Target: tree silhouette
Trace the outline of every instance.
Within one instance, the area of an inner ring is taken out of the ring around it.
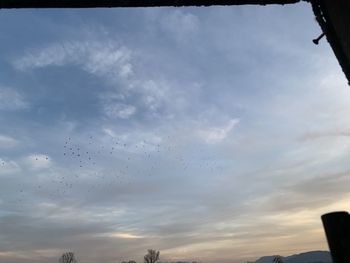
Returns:
[[[276,263],[284,263],[284,262],[281,256],[275,256],[273,262]]]
[[[148,249],[148,253],[144,256],[144,262],[147,263],[155,263],[159,258],[160,252],[152,249]]]
[[[59,260],[59,263],[77,263],[77,261],[76,260],[73,252],[67,252],[63,253]]]

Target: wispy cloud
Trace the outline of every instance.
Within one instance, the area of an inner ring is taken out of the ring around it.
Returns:
[[[18,163],[12,160],[8,160],[2,159],[0,157],[0,175],[8,175],[15,174],[21,171],[21,168]]]
[[[51,44],[45,48],[38,50],[33,50],[13,62],[13,66],[20,71],[24,71],[31,70],[53,66],[61,67],[73,65],[97,77],[101,78],[109,88],[100,91],[99,96],[103,110],[108,117],[115,118],[128,119],[139,110],[144,114],[148,112],[152,115],[161,111],[171,97],[166,82],[161,80],[161,77],[155,79],[144,77],[134,70],[133,62],[138,59],[129,48],[121,45],[118,42],[109,40],[102,41],[94,40],[88,40],[86,41],[69,41]]]
[[[313,132],[307,133],[300,137],[300,141],[304,142],[305,141],[311,140],[315,140],[326,137],[350,137],[350,130],[345,129],[343,130],[326,131],[320,132]]]
[[[105,112],[109,117],[114,118],[129,119],[132,115],[136,113],[136,107],[131,105],[120,104],[114,103],[116,104],[106,104],[104,110],[105,108]]]
[[[239,119],[231,119],[227,124],[222,127],[209,127],[198,130],[198,134],[200,138],[204,140],[205,142],[210,144],[219,143],[226,139],[234,127],[239,123]]]
[[[14,60],[13,64],[15,68],[23,71],[31,69],[41,68],[51,66],[62,66],[71,64],[81,66],[86,71],[92,74],[103,77],[108,77],[112,79],[125,78],[132,74],[132,67],[130,63],[130,50],[113,41],[102,42],[96,41],[67,41],[65,42],[52,44],[40,50],[34,50],[20,58]]]
[[[170,38],[174,39],[179,42],[183,42],[187,40],[197,34],[200,26],[200,22],[199,18],[195,15],[184,10],[173,10],[175,11],[170,11],[166,13],[162,12],[159,14],[158,21],[163,32],[165,32]]]
[[[23,159],[23,163],[29,167],[30,169],[34,169],[36,170],[48,168],[51,166],[51,159],[48,155],[42,154],[31,154]]]
[[[11,111],[25,109],[29,107],[29,105],[26,101],[23,95],[20,93],[14,88],[7,87],[3,86],[0,85],[0,110]]]
[[[3,149],[12,148],[18,145],[19,145],[19,141],[16,139],[10,136],[0,134],[0,150],[1,148]]]
[[[129,233],[123,233],[115,232],[117,233],[113,233],[109,234],[109,236],[117,238],[126,239],[136,239],[145,238],[142,236]]]

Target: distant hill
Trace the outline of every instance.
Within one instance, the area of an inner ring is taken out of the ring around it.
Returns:
[[[326,251],[310,251],[312,252],[307,252],[293,255],[285,257],[281,257],[285,263],[332,263],[330,252]],[[252,263],[272,263],[274,258],[274,256],[265,256]]]

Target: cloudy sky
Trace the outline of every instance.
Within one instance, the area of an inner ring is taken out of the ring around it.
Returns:
[[[336,210],[349,210],[350,163],[350,90],[328,43],[323,39],[318,47],[310,41],[321,33],[308,4],[304,3],[292,6],[122,9],[66,10],[0,10],[0,262],[54,263],[65,250],[75,251],[79,263],[101,262],[112,263],[132,259],[141,263],[147,247],[161,250],[161,261],[194,260],[206,262],[238,263],[273,254],[288,255],[297,252],[328,249],[319,216],[323,213]]]

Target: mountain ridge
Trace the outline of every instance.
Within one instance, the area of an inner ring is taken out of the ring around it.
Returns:
[[[288,256],[281,256],[281,259],[282,257],[284,263],[332,263],[332,261],[331,256],[329,251],[308,251],[310,252],[305,252]],[[275,256],[264,256],[251,263],[273,263],[273,260]]]

